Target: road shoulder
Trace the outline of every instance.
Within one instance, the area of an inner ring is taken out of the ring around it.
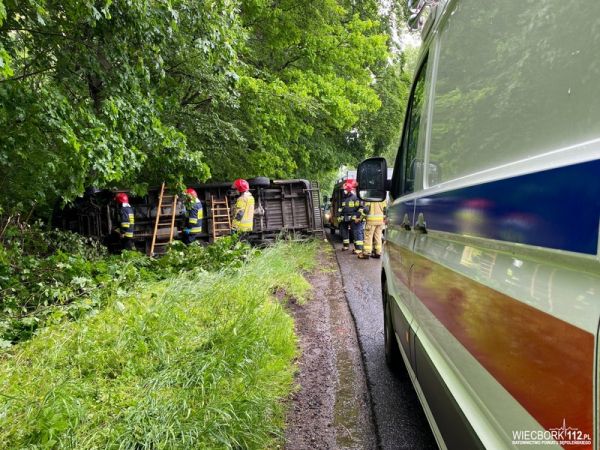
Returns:
[[[313,298],[302,305],[291,299],[289,309],[295,320],[301,354],[297,362],[298,368],[296,375],[297,390],[290,400],[285,440],[285,447],[290,450],[311,449],[376,449],[376,433],[372,418],[369,394],[355,327],[344,294],[341,275],[333,253],[328,246],[320,250],[318,268],[307,277],[313,287]]]

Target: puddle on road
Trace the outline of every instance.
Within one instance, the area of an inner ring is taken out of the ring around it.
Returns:
[[[338,384],[336,394],[336,401],[334,413],[334,423],[336,430],[336,441],[338,449],[363,449],[365,442],[372,440],[372,436],[367,435],[361,422],[365,419],[358,402],[356,396],[357,386],[356,374],[349,354],[337,353],[337,362],[336,366],[338,374]]]

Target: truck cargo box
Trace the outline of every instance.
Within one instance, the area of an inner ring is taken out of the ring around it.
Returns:
[[[260,177],[249,181],[250,191],[255,199],[254,230],[246,236],[250,242],[259,243],[272,241],[282,234],[308,235],[323,235],[322,214],[318,183],[300,179],[288,180],[272,180]],[[117,205],[113,199],[116,191],[88,189],[85,195],[64,208],[56,210],[53,219],[53,226],[96,238],[115,251],[119,246],[119,237],[114,231],[118,226]],[[135,244],[138,249],[149,253],[154,231],[161,188],[151,188],[145,196],[129,195],[130,203],[135,212],[135,229],[134,236]],[[203,229],[198,239],[207,243],[214,240],[212,206],[213,201],[227,199],[230,206],[230,216],[237,197],[237,192],[231,189],[231,182],[223,183],[199,184],[188,186],[195,189],[204,209]],[[182,200],[178,198],[175,209],[175,226],[174,239],[178,239],[184,224],[184,208]],[[170,239],[171,226],[158,226],[156,242],[163,243]],[[172,203],[166,201],[161,208],[161,217],[172,217]]]

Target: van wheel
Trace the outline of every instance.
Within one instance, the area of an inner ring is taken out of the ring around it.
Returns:
[[[394,373],[399,374],[401,371],[402,363],[402,359],[393,327],[391,312],[390,300],[387,288],[387,283],[384,283],[382,293],[384,301],[384,341],[385,359],[388,366]]]

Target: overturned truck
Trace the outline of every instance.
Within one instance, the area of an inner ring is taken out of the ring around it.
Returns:
[[[250,190],[255,199],[255,210],[253,231],[246,237],[252,242],[258,243],[271,241],[281,234],[323,235],[322,214],[318,183],[300,179],[290,180],[272,180],[262,177],[249,180]],[[150,254],[159,253],[173,239],[179,239],[184,223],[184,201],[174,192],[163,192],[159,187],[150,189],[145,196],[128,196],[135,213],[135,228],[134,239],[136,248]],[[119,238],[115,230],[119,224],[116,204],[113,200],[116,191],[89,189],[85,195],[64,208],[56,210],[53,219],[53,226],[98,239],[111,249],[116,250],[119,246]],[[203,204],[204,216],[200,240],[211,242],[218,237],[229,233],[232,210],[231,206],[235,204],[236,194],[231,188],[231,183],[192,184]]]

